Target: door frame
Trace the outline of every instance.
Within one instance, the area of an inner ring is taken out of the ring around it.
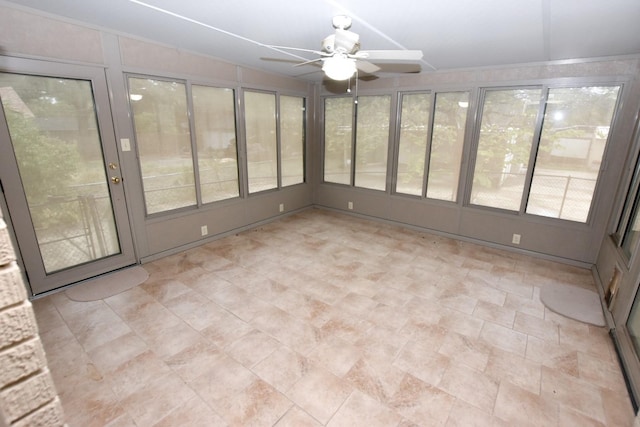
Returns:
[[[9,217],[10,231],[18,246],[16,255],[24,269],[28,285],[32,296],[48,293],[62,287],[138,263],[137,259],[122,179],[119,184],[114,184],[109,180],[110,172],[106,165],[113,161],[118,165],[118,169],[112,172],[122,178],[122,166],[116,138],[105,69],[99,66],[69,64],[4,56],[0,56],[0,72],[37,76],[83,80],[88,81],[91,85],[105,169],[105,174],[112,204],[116,231],[119,239],[120,253],[56,272],[46,274],[24,194],[7,124],[0,104],[0,143],[0,162],[0,178],[7,209],[5,216]]]

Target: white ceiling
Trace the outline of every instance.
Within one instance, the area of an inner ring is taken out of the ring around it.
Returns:
[[[635,54],[640,54],[640,0],[339,0],[107,0],[9,0],[4,3],[11,3],[123,33],[226,60],[238,64],[311,80],[323,78],[319,68],[311,65],[292,67],[297,58],[260,45],[282,45],[319,50],[321,39],[334,32],[331,23],[333,15],[346,14],[353,18],[352,31],[360,35],[362,49],[421,49],[424,53],[422,73],[438,70]],[[295,52],[296,57],[314,59],[314,54]]]

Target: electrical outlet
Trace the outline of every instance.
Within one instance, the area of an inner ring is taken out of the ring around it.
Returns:
[[[206,236],[208,233],[208,229],[207,225],[203,225],[202,227],[201,225],[201,234],[202,236]]]
[[[348,209],[351,210],[353,209],[353,203],[354,202],[350,201],[348,203]]]
[[[513,234],[512,241],[513,244],[520,244],[521,236],[520,234]]]
[[[284,203],[280,203],[279,206],[279,212],[284,212]]]

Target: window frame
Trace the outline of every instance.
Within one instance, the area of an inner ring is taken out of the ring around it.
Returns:
[[[241,175],[241,159],[239,139],[240,139],[239,124],[238,92],[236,88],[227,86],[189,81],[188,88],[188,104],[190,112],[190,126],[193,131],[192,144],[194,155],[194,163],[196,178],[196,185],[198,208],[205,206],[213,205],[230,200],[238,199],[242,197],[243,181]],[[196,116],[195,111],[195,106],[193,98],[193,86],[217,89],[226,89],[232,91],[234,125],[236,164],[238,195],[234,197],[216,200],[209,202],[203,203],[202,198],[201,182],[198,143],[198,136],[195,121]]]
[[[321,111],[319,116],[322,124],[321,129],[321,184],[334,185],[353,188],[363,191],[370,191],[378,193],[392,194],[392,190],[395,186],[394,179],[390,176],[395,176],[397,147],[395,135],[397,131],[398,111],[396,106],[398,95],[397,91],[390,92],[386,91],[375,91],[357,95],[353,94],[343,95],[321,96]],[[386,163],[385,186],[384,190],[355,186],[356,170],[357,133],[358,103],[359,99],[364,97],[389,97],[389,105],[387,146]],[[326,162],[326,101],[330,99],[351,99],[352,110],[351,111],[351,140],[350,161],[349,184],[329,181],[325,181]]]
[[[321,129],[322,146],[321,167],[321,183],[324,184],[350,187],[354,187],[355,169],[353,165],[353,161],[355,154],[355,140],[354,142],[356,125],[355,102],[355,97],[352,95],[338,95],[336,96],[326,96],[322,97],[322,106],[320,115],[322,124]],[[349,180],[348,184],[330,181],[325,181],[326,169],[326,105],[326,101],[330,99],[339,99],[342,98],[351,100],[351,136],[350,159]]]
[[[427,90],[405,91],[399,91],[397,98],[396,131],[394,137],[393,176],[391,189],[391,193],[395,195],[417,199],[425,199],[426,193],[431,147],[432,133],[434,118],[434,111],[435,90],[425,89]],[[398,191],[400,148],[401,143],[403,103],[405,96],[416,95],[422,95],[428,96],[430,109],[428,118],[425,147],[423,155],[422,186],[420,195],[405,193]]]
[[[391,136],[395,134],[396,120],[397,115],[394,115],[394,107],[397,96],[397,92],[391,93],[382,92],[378,93],[369,93],[354,97],[354,109],[353,114],[354,126],[352,134],[352,155],[351,160],[352,168],[351,173],[352,177],[351,182],[351,186],[358,189],[385,193],[389,194],[391,186],[389,179],[391,172],[390,162],[393,161],[392,156],[394,145],[394,141]],[[358,128],[359,102],[360,98],[373,98],[376,97],[388,97],[388,125],[386,137],[386,160],[384,182],[384,188],[382,189],[360,186],[356,185],[358,150]]]
[[[277,102],[276,109],[277,119],[278,147],[278,152],[280,164],[279,181],[279,185],[278,189],[293,187],[307,183],[307,147],[308,125],[308,100],[306,96],[284,92],[277,92]],[[281,164],[282,160],[282,130],[281,126],[282,122],[281,105],[281,97],[298,98],[302,100],[302,165],[302,181],[294,184],[286,185],[282,185],[282,168]]]
[[[607,160],[611,151],[611,136],[616,127],[625,89],[625,81],[614,79],[572,79],[565,82],[556,83],[552,81],[538,84],[528,84],[508,86],[486,86],[479,88],[479,94],[470,152],[469,164],[466,169],[468,174],[465,185],[464,205],[474,209],[498,212],[515,216],[526,217],[535,221],[557,223],[580,227],[584,226],[589,227],[593,224],[594,212],[602,185],[602,175],[606,168]],[[619,88],[610,123],[610,130],[607,138],[590,205],[586,220],[583,222],[528,213],[525,211],[529,200],[534,171],[544,123],[544,119],[549,93],[552,89],[575,88],[580,87],[615,87]],[[486,93],[490,91],[524,89],[541,88],[541,97],[532,138],[532,142],[521,200],[520,206],[518,211],[470,203],[481,126]]]
[[[266,193],[279,190],[281,182],[280,181],[280,139],[279,135],[280,131],[279,120],[279,106],[277,92],[263,89],[243,88],[241,95],[242,125],[244,162],[243,163],[245,180],[244,187],[247,196]],[[274,104],[274,118],[276,163],[276,183],[275,187],[269,188],[262,190],[251,192],[249,186],[249,169],[247,123],[247,117],[246,113],[247,109],[247,93],[263,94],[272,95]]]
[[[187,79],[168,76],[162,76],[134,73],[124,73],[125,80],[128,111],[133,132],[132,137],[135,142],[135,150],[137,169],[137,175],[140,192],[143,201],[142,205],[145,218],[150,219],[196,210],[200,207],[199,181],[195,148],[195,138],[193,134],[192,115],[193,115],[190,83]],[[193,172],[195,203],[187,206],[183,206],[173,209],[165,210],[149,213],[148,211],[147,198],[144,186],[144,177],[141,163],[140,148],[134,114],[132,101],[130,97],[131,93],[131,79],[150,80],[184,84],[185,90],[185,98],[187,110],[187,123],[189,123],[189,135]]]
[[[241,146],[242,158],[241,168],[242,172],[241,197],[250,197],[280,190],[306,184],[308,182],[307,171],[308,129],[308,97],[299,93],[251,87],[242,87],[238,92],[238,97],[237,101],[240,106],[241,114],[241,119],[240,124],[237,130],[241,142],[238,148],[240,154],[240,148]],[[277,183],[276,187],[254,192],[249,192],[248,171],[246,120],[246,99],[245,94],[248,92],[268,94],[274,95],[275,101],[276,141]],[[281,138],[282,134],[281,123],[281,108],[280,99],[282,96],[300,98],[303,102],[303,112],[302,169],[303,173],[302,182],[285,186],[282,185],[282,147]]]
[[[464,204],[464,190],[466,186],[466,179],[468,172],[465,166],[469,164],[468,160],[469,141],[473,134],[475,119],[475,110],[477,94],[474,89],[466,87],[446,88],[435,87],[422,90],[398,91],[397,101],[396,130],[394,137],[394,152],[392,174],[393,173],[391,194],[402,197],[425,200],[435,203],[459,205]],[[433,148],[433,136],[437,104],[437,98],[439,94],[468,94],[468,102],[464,124],[464,132],[459,162],[459,166],[457,185],[455,189],[455,200],[447,200],[428,196],[429,181]],[[428,95],[430,108],[426,143],[425,147],[421,195],[400,192],[397,188],[398,180],[398,167],[400,148],[400,139],[402,128],[402,103],[405,95],[416,95],[423,94]]]
[[[625,171],[631,175],[621,187],[625,190],[617,197],[619,208],[611,237],[628,269],[635,258],[637,260],[638,249],[640,245],[640,238],[630,250],[629,255],[625,252],[623,245],[627,237],[627,233],[632,221],[634,212],[636,208],[640,209],[640,118],[638,118],[631,138],[632,144],[629,151],[629,159],[625,167]]]
[[[521,90],[540,89],[541,95],[545,93],[545,86],[533,84],[532,85],[512,86],[493,86],[480,88],[477,105],[476,118],[473,124],[473,134],[472,141],[470,145],[470,157],[467,168],[467,178],[465,184],[464,205],[472,208],[499,212],[514,215],[523,215],[525,206],[528,199],[528,193],[531,181],[532,169],[532,158],[534,161],[537,148],[536,142],[539,138],[543,114],[544,114],[544,104],[541,97],[539,102],[538,109],[532,134],[532,138],[527,165],[527,170],[521,196],[518,211],[514,210],[482,205],[472,203],[471,198],[479,145],[486,97],[488,92],[494,92],[514,90]]]
[[[123,75],[128,116],[132,131],[133,150],[136,156],[136,183],[143,201],[141,206],[144,211],[144,218],[152,220],[168,217],[175,217],[187,212],[191,212],[223,204],[235,200],[248,198],[254,195],[307,184],[308,180],[307,160],[308,150],[309,99],[307,93],[288,91],[272,90],[238,86],[230,83],[197,79],[183,78],[169,74],[165,75],[156,75],[125,71]],[[193,167],[193,181],[196,203],[178,208],[149,213],[147,208],[136,128],[130,96],[131,92],[130,79],[153,80],[178,83],[184,85],[190,138],[191,160]],[[238,195],[233,197],[203,203],[200,185],[200,176],[194,103],[193,98],[193,86],[231,90],[233,95],[234,123]],[[277,187],[266,190],[250,193],[248,187],[248,173],[246,143],[246,121],[244,95],[245,91],[273,94],[275,98],[276,109],[277,177]],[[281,152],[281,125],[280,100],[281,96],[300,98],[303,104],[302,121],[303,128],[302,151],[302,182],[289,185],[282,187]]]

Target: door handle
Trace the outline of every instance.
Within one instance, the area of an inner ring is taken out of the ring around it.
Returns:
[[[115,184],[121,183],[119,182],[121,181],[120,177],[114,176],[112,177],[111,178],[111,182]]]

